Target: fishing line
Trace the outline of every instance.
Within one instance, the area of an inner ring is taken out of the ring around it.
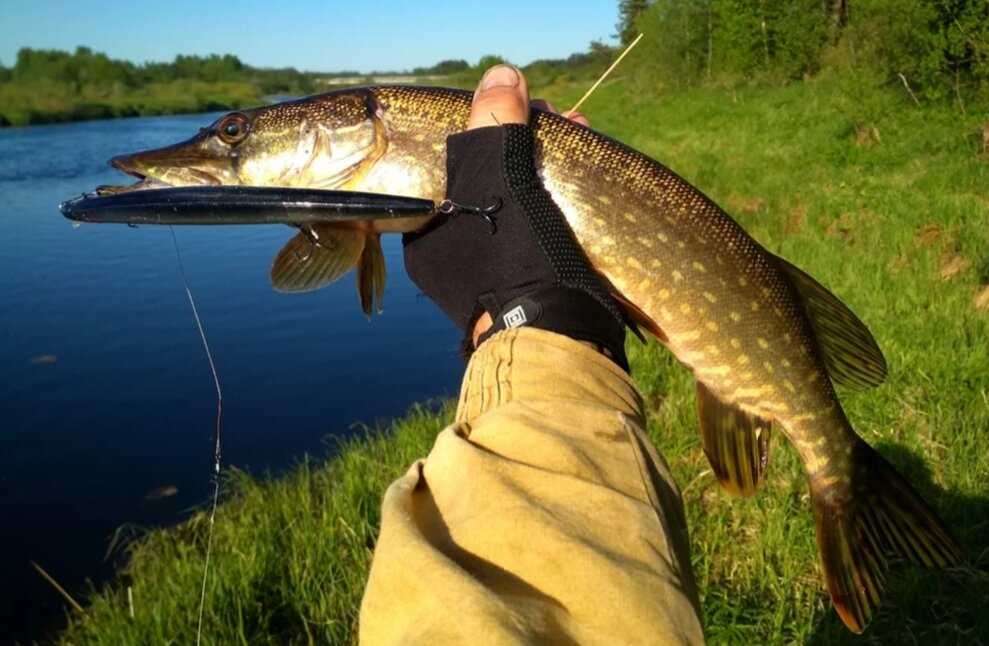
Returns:
[[[210,367],[215,385],[217,397],[217,407],[215,433],[214,472],[213,476],[214,484],[213,501],[209,521],[208,535],[198,617],[196,644],[200,645],[205,603],[207,582],[216,512],[218,503],[219,481],[221,466],[221,431],[222,409],[222,391],[212,355],[205,333],[193,296],[189,287],[175,233],[173,227],[169,225],[177,261],[181,277]]]
[[[640,33],[636,39],[630,43],[617,59],[610,66],[597,80],[592,86],[569,111],[563,113],[563,116],[570,118],[586,100],[622,61],[639,42],[643,38],[644,34]]]

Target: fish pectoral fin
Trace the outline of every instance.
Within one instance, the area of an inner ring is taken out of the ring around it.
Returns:
[[[330,284],[339,279],[357,264],[365,245],[365,234],[347,229],[334,228],[322,225],[313,225],[292,238],[277,254],[270,272],[270,280],[276,290],[284,292],[303,292],[317,289]]]
[[[851,495],[835,495],[834,486],[811,478],[811,501],[818,544],[828,589],[835,608],[845,625],[855,633],[863,632],[880,604],[887,567],[885,553],[894,553],[929,569],[953,566],[962,563],[962,554],[950,532],[937,515],[907,482],[883,457],[862,441],[855,448],[849,470],[854,478]]]
[[[362,309],[366,316],[370,319],[373,306],[376,299],[378,314],[383,311],[382,302],[386,277],[386,266],[380,242],[380,235],[372,234],[367,236],[363,251],[357,263],[357,287]]]
[[[741,497],[748,497],[754,494],[764,475],[768,464],[771,421],[749,414],[730,404],[723,402],[702,384],[697,382],[697,403],[700,428],[704,451],[718,480],[729,493]]]
[[[612,287],[611,296],[619,305],[627,316],[631,324],[629,326],[633,333],[644,343],[647,342],[637,327],[640,327],[646,330],[658,340],[664,343],[668,342],[668,337],[654,320],[640,308],[622,294]]]
[[[862,390],[877,386],[884,381],[887,373],[887,365],[881,350],[865,324],[840,300],[808,274],[780,257],[780,264],[800,295],[818,343],[828,373],[836,383],[852,388]]]

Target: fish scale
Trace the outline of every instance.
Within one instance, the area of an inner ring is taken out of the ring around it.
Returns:
[[[830,598],[847,628],[862,632],[880,605],[888,552],[930,568],[960,563],[962,555],[945,525],[908,483],[852,430],[831,381],[859,389],[877,386],[886,376],[885,359],[867,328],[847,307],[809,275],[765,249],[709,198],[663,165],[610,138],[552,113],[532,110],[536,169],[594,268],[611,283],[612,294],[638,324],[666,345],[697,380],[697,408],[703,448],[719,481],[733,495],[751,496],[763,478],[768,464],[770,429],[776,425],[795,447],[808,475],[817,541]],[[441,88],[385,86],[343,90],[226,115],[185,143],[112,159],[113,166],[161,185],[231,184],[353,190],[442,200],[446,183],[446,137],[467,128],[471,93]],[[378,238],[383,233],[419,230],[430,216],[308,225],[276,256],[271,276],[277,290],[302,291],[327,285],[355,267],[360,301],[368,316],[375,296],[381,300],[386,272]]]

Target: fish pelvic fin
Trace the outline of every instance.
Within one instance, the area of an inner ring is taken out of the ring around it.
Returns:
[[[270,280],[276,290],[284,292],[302,292],[314,290],[331,284],[349,272],[361,258],[365,245],[365,234],[353,230],[334,228],[323,225],[311,225],[304,228],[281,249],[274,260],[270,273]]]
[[[357,289],[362,309],[366,317],[370,319],[374,303],[377,302],[377,313],[383,313],[382,302],[386,277],[386,265],[380,242],[380,234],[369,234],[366,239],[362,253],[357,263]]]
[[[878,386],[884,381],[887,373],[887,365],[881,350],[868,328],[850,309],[828,290],[805,272],[781,258],[778,258],[782,268],[799,294],[814,332],[827,372],[836,383],[858,390],[863,390]]]
[[[626,317],[626,323],[633,333],[643,343],[647,342],[638,328],[646,329],[654,338],[664,343],[668,342],[668,337],[655,320],[648,315],[639,307],[612,286],[610,292],[610,294],[622,310]]]
[[[726,491],[738,497],[749,497],[753,495],[764,477],[768,465],[771,421],[749,414],[734,406],[723,402],[702,384],[697,382],[697,408],[704,451],[715,475]]]
[[[860,633],[867,627],[881,602],[887,565],[885,555],[892,553],[930,569],[953,566],[962,563],[962,553],[950,532],[935,512],[907,482],[880,454],[861,441],[853,451],[852,496],[836,495],[836,489],[812,478],[811,499],[816,533],[826,580],[832,602],[843,623],[853,632]]]

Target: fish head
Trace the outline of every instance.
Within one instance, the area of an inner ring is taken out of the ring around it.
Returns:
[[[168,146],[112,158],[109,165],[140,179],[135,188],[174,186],[221,185],[268,186],[352,190],[387,148],[387,133],[377,102],[369,90],[357,89],[333,92],[304,99],[225,114],[189,140]]]

